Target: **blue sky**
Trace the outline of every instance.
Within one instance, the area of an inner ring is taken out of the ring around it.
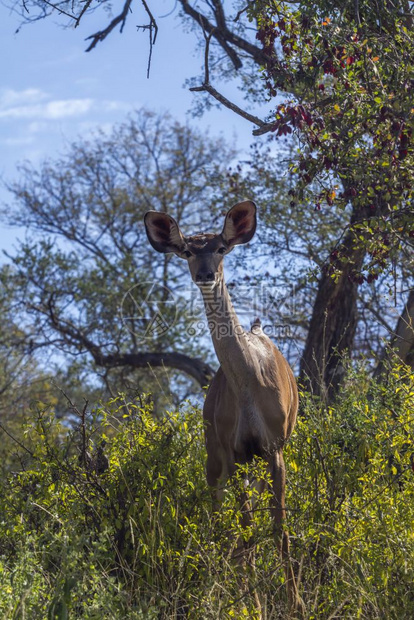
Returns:
[[[67,18],[51,18],[23,26],[16,35],[15,31],[21,23],[20,17],[0,3],[0,52],[2,60],[2,77],[0,84],[0,173],[3,178],[10,179],[16,176],[16,165],[19,161],[30,160],[36,164],[46,157],[56,157],[73,139],[90,134],[96,128],[109,129],[114,123],[121,122],[129,112],[142,106],[161,111],[168,110],[180,121],[188,119],[198,126],[209,128],[212,134],[222,134],[243,149],[251,142],[252,125],[229,111],[215,109],[192,121],[189,113],[194,96],[184,86],[185,79],[201,74],[202,54],[196,51],[196,38],[194,33],[184,33],[176,13],[164,18],[174,7],[175,0],[159,0],[157,20],[159,27],[158,39],[153,51],[150,79],[146,77],[148,50],[148,32],[137,32],[136,25],[148,22],[146,15],[138,9],[130,16],[122,34],[116,31],[89,53],[84,52],[87,46],[84,38],[107,24],[108,16],[103,12],[97,12],[90,16],[76,30],[62,27]],[[11,249],[17,232],[0,229],[0,244],[3,249]],[[0,199],[2,203],[8,200],[8,194],[1,188]]]

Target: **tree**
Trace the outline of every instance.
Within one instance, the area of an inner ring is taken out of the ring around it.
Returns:
[[[273,288],[277,297],[271,300],[271,311],[265,318],[268,323],[277,327],[276,332],[278,344],[283,343],[285,354],[296,369],[308,337],[309,327],[318,290],[320,274],[330,268],[338,239],[347,233],[352,206],[348,205],[345,209],[333,208],[325,204],[315,211],[305,201],[289,203],[292,190],[295,186],[295,177],[287,177],[287,162],[292,158],[289,152],[273,154],[267,146],[260,147],[256,144],[250,157],[248,177],[252,182],[252,187],[246,195],[255,196],[259,207],[261,225],[260,234],[261,244],[252,248],[253,252],[261,251],[260,261],[263,266],[258,272],[252,270],[249,281],[255,286],[265,281],[269,292]],[[383,344],[394,332],[397,310],[404,307],[407,294],[413,282],[414,266],[410,246],[402,244],[400,250],[376,278],[368,278],[357,286],[357,321],[352,353],[355,358],[364,357],[375,368],[376,361],[384,355]]]
[[[390,261],[396,261],[402,248],[412,257],[413,220],[412,215],[413,187],[413,93],[412,68],[414,60],[413,5],[406,0],[370,2],[316,0],[312,2],[271,2],[267,0],[236,4],[233,13],[227,13],[228,5],[221,0],[192,3],[187,0],[180,0],[181,16],[201,34],[205,49],[205,73],[201,84],[192,87],[256,124],[255,135],[269,133],[277,139],[293,135],[298,148],[290,164],[295,186],[292,190],[292,205],[313,204],[318,211],[324,205],[336,210],[348,209],[347,227],[332,245],[328,263],[320,275],[307,338],[300,365],[302,381],[316,393],[332,395],[338,388],[342,374],[342,355],[352,352],[358,320],[357,306],[358,290],[363,282],[373,282]],[[224,77],[240,77],[247,98],[266,98],[273,109],[265,122],[226,98],[215,86]],[[131,2],[127,1],[122,10],[105,28],[91,36],[91,48],[106,37],[117,25],[125,22]],[[68,3],[51,4],[36,0],[30,5],[41,11],[37,16],[47,16],[55,8],[60,12]],[[87,14],[81,4],[73,3],[70,10],[76,25]],[[149,20],[148,29],[155,35],[156,25],[149,2],[141,2]],[[86,4],[89,11],[99,5],[91,2]]]
[[[299,148],[290,166],[297,185],[292,190],[292,206],[306,200],[320,210],[321,204],[340,209],[349,208],[348,227],[332,248],[329,263],[320,276],[306,343],[301,360],[301,379],[314,393],[332,395],[338,388],[342,375],[342,355],[352,352],[357,323],[358,286],[376,279],[389,260],[396,259],[403,244],[412,256],[414,168],[413,130],[414,122],[412,67],[414,59],[413,4],[403,0],[395,3],[313,2],[251,2],[233,15],[226,16],[224,2],[218,1],[194,4],[181,0],[182,10],[203,33],[206,42],[204,82],[193,90],[204,92],[257,125],[256,134],[271,132],[277,137],[295,134]],[[251,87],[245,91],[253,96],[284,97],[266,122],[254,117],[222,96],[211,82],[216,74],[209,66],[210,50],[215,45],[215,54],[224,52],[235,72],[247,73],[253,64],[261,71],[261,80],[255,79],[256,93]],[[253,23],[256,37],[254,41],[249,31]],[[247,58],[247,69],[242,68]]]
[[[33,401],[41,401],[56,404],[56,399],[52,389],[51,379],[36,361],[28,348],[22,349],[19,345],[22,338],[22,331],[15,320],[13,301],[3,283],[9,277],[9,267],[4,265],[0,271],[0,314],[1,318],[0,329],[0,479],[3,480],[6,472],[20,467],[24,461],[23,456],[28,456],[30,451],[17,457],[16,453],[22,448],[22,438],[21,427],[30,411]]]
[[[15,199],[15,207],[2,209],[7,223],[27,227],[29,235],[13,258],[7,285],[22,327],[22,345],[38,351],[51,346],[62,353],[89,359],[95,371],[101,370],[108,381],[121,368],[125,380],[134,370],[134,383],[137,384],[136,368],[145,371],[146,381],[140,390],[148,391],[148,376],[153,376],[157,367],[160,371],[155,380],[161,384],[168,368],[185,373],[203,387],[214,372],[208,362],[208,350],[194,343],[191,335],[198,320],[198,313],[187,311],[191,295],[187,279],[181,281],[181,266],[170,262],[170,256],[155,256],[147,240],[143,225],[143,214],[151,209],[169,212],[183,225],[203,228],[203,218],[221,210],[227,167],[234,154],[222,141],[175,122],[166,114],[158,116],[142,109],[108,135],[100,132],[94,141],[74,143],[58,162],[45,161],[38,171],[26,163],[20,169],[21,179],[8,186]],[[169,380],[164,387],[169,394]]]
[[[119,27],[121,34],[134,5],[133,0],[125,0],[119,11],[114,14],[112,6],[108,0],[88,0],[84,2],[80,0],[58,0],[54,3],[47,0],[18,0],[10,4],[10,8],[21,15],[22,24],[34,22],[53,16],[60,16],[68,24],[75,28],[91,14],[98,9],[104,8],[107,25],[99,31],[92,34],[86,39],[90,41],[86,51],[91,51],[98,43],[103,41],[115,29]],[[148,64],[149,73],[152,47],[156,40],[158,29],[157,23],[151,11],[150,3],[145,0],[139,0],[137,8],[140,14],[144,16],[145,23],[138,25],[136,28],[149,31],[150,52]]]
[[[75,143],[59,161],[45,162],[39,170],[23,165],[20,180],[10,186],[16,204],[2,213],[7,222],[26,226],[29,234],[3,275],[4,295],[21,327],[13,347],[22,355],[45,352],[62,366],[59,370],[48,362],[49,373],[58,374],[55,383],[74,394],[88,381],[88,393],[96,395],[102,381],[111,394],[121,386],[155,393],[157,412],[169,402],[182,400],[191,387],[186,376],[205,386],[211,373],[211,350],[199,335],[207,326],[199,324],[203,314],[196,291],[188,290],[188,273],[182,276],[180,263],[160,260],[152,253],[142,229],[142,215],[150,207],[171,212],[190,230],[210,214],[219,216],[221,211],[246,195],[257,201],[260,209],[258,241],[241,253],[231,282],[233,299],[247,329],[258,314],[268,334],[275,339],[295,369],[309,331],[309,320],[317,292],[316,273],[323,269],[340,230],[346,230],[348,211],[322,209],[315,213],[304,203],[291,205],[285,163],[268,149],[254,146],[250,158],[226,168],[232,152],[220,141],[211,140],[173,122],[170,118],[142,111],[108,136],[100,133],[95,141]],[[354,345],[355,352],[369,358],[380,353],[381,337],[392,331],[393,316],[388,315],[382,296],[385,276],[360,286],[358,298],[360,321]],[[56,389],[52,399],[60,398],[59,411],[68,411],[65,399]],[[399,272],[398,278],[407,280],[407,275]]]

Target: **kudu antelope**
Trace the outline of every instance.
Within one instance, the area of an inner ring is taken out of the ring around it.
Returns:
[[[217,506],[226,480],[235,472],[236,465],[248,462],[257,455],[267,460],[273,487],[272,513],[285,570],[290,608],[302,607],[289,557],[289,538],[283,526],[285,515],[285,466],[283,456],[283,446],[291,434],[295,424],[298,406],[298,392],[292,371],[284,357],[262,330],[258,320],[254,323],[250,332],[243,331],[235,312],[224,280],[223,259],[236,245],[247,243],[254,237],[256,226],[256,205],[249,200],[234,205],[227,213],[222,232],[218,234],[208,233],[185,237],[174,219],[166,213],[150,211],[145,214],[145,225],[149,241],[155,250],[164,253],[172,252],[187,261],[193,281],[198,285],[202,294],[211,335],[220,366],[208,389],[203,411],[207,457],[207,481],[215,490]]]

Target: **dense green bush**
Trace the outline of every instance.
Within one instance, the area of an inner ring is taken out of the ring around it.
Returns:
[[[144,398],[127,403],[120,396],[93,413],[74,409],[75,423],[71,429],[56,420],[51,412],[40,408],[13,446],[13,470],[1,479],[0,568],[0,617],[36,619],[85,618],[89,619],[228,618],[255,617],[253,590],[258,591],[266,619],[285,617],[286,609],[284,578],[274,541],[268,509],[269,491],[258,498],[253,484],[249,489],[255,500],[254,523],[249,532],[243,530],[236,500],[246,472],[243,467],[229,486],[220,513],[212,516],[210,494],[204,479],[204,446],[201,412],[189,406],[156,420]],[[412,435],[414,378],[405,368],[398,368],[380,385],[372,384],[363,371],[351,374],[336,405],[328,408],[302,394],[302,412],[294,436],[285,451],[288,470],[288,523],[292,542],[291,552],[309,618],[414,618],[414,484]],[[252,535],[257,542],[256,571],[240,574],[230,557],[240,535],[247,539]],[[249,466],[250,476],[267,478],[265,464],[259,461]]]
[[[290,518],[291,530],[296,536],[293,554],[302,565],[302,586],[311,618],[414,618],[414,477],[413,466],[414,376],[405,369],[399,368],[390,373],[386,382],[381,385],[371,384],[362,373],[351,375],[335,407],[320,409],[309,403],[303,394],[305,417],[299,420],[295,438],[290,444],[287,453],[287,462],[290,468],[289,485],[292,514]]]

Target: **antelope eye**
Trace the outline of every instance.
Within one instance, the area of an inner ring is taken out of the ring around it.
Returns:
[[[184,250],[184,252],[183,253],[185,257],[189,258],[193,255],[192,254],[189,250]]]
[[[219,254],[224,254],[226,252],[226,248],[224,247],[219,248],[217,251]]]

